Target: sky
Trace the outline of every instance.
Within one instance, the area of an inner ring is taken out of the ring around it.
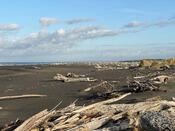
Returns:
[[[175,0],[85,0],[8,0],[0,0],[0,62],[65,62],[69,61],[73,62],[84,61],[114,61],[139,60],[144,58],[155,59],[161,59],[174,58],[175,54],[175,8],[174,10]]]

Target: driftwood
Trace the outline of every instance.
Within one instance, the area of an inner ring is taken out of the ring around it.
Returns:
[[[131,94],[132,93],[129,93],[125,94],[117,98],[113,98],[108,100],[96,103],[82,108],[78,110],[74,111],[75,113],[80,112],[86,111],[86,110],[94,108],[94,107],[106,104],[112,103],[118,101]]]
[[[110,82],[106,81],[102,81],[102,82],[96,85],[94,85],[85,89],[84,89],[83,93],[87,94],[86,95],[86,98],[90,100],[91,99],[99,98],[106,99],[112,98],[116,97],[120,95],[118,91],[117,93],[117,89],[112,82],[112,85]]]
[[[46,115],[47,113],[48,115],[48,111],[46,110],[44,110],[42,111],[28,119],[23,123],[21,124],[23,125],[21,125],[14,130],[15,131],[30,131],[33,127],[33,125],[35,122],[36,121],[40,118]]]
[[[22,121],[18,119],[14,122],[12,122],[9,124],[4,126],[4,128],[0,131],[12,131],[13,130],[22,124],[23,121]]]
[[[153,91],[154,89],[154,91],[159,89],[160,88],[154,85],[150,82],[149,81],[143,82],[138,81],[134,80],[135,81],[130,82],[128,86],[131,90],[133,92],[138,92],[149,91],[149,90]]]
[[[141,92],[151,90],[151,91],[154,90],[160,90],[158,89],[162,86],[160,85],[167,84],[168,80],[172,78],[173,77],[169,75],[171,74],[167,75],[164,75],[159,72],[154,72],[156,73],[149,73],[148,75],[144,75],[133,77],[135,79],[133,80],[128,81],[128,87],[131,88],[132,91],[135,92]]]
[[[85,77],[85,75],[78,75],[74,73],[67,73],[66,77],[70,77],[75,78]]]
[[[85,89],[84,91],[86,92],[90,92],[89,91],[101,86],[102,86],[108,82],[106,81],[101,82],[100,84],[93,86],[90,87]]]
[[[160,130],[168,129],[174,131],[175,129],[174,123],[175,123],[175,101],[168,101],[159,99],[158,97],[147,100],[146,101],[132,104],[109,104],[119,100],[131,94],[129,93],[120,96],[120,97],[107,100],[83,107],[79,106],[79,107],[75,106],[75,103],[73,103],[69,106],[62,109],[56,110],[54,109],[50,111],[45,110],[37,114],[23,122],[23,123],[15,129],[15,131],[37,131],[41,130],[50,131],[90,131],[94,130],[98,131],[103,130],[107,131],[114,130],[149,130],[153,129]]]
[[[88,77],[82,78],[84,77],[74,77],[76,78],[71,77],[67,77],[63,75],[58,73],[55,77],[54,75],[54,78],[52,79],[61,81],[66,82],[93,82],[98,80],[96,79],[92,79]]]
[[[151,79],[153,82],[153,83],[158,84],[160,84],[165,83],[166,85],[167,81],[172,77],[164,75],[160,75],[160,76],[155,77]]]
[[[8,96],[0,97],[0,101],[4,100],[15,99],[28,98],[34,98],[41,97],[45,97],[46,95],[32,94],[28,94],[26,95],[11,96]]]

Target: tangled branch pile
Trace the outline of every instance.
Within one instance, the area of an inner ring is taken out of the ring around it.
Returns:
[[[90,98],[95,98],[99,97],[107,99],[110,98],[114,97],[119,96],[119,94],[116,90],[115,86],[109,82],[107,81],[102,81],[102,82],[96,85],[95,85],[87,88],[83,91],[87,93],[87,97]]]
[[[134,104],[113,104],[109,105],[109,104],[117,101],[131,94],[129,93],[120,96],[120,97],[111,99],[86,106],[75,106],[75,103],[72,104],[65,108],[57,110],[54,109],[50,111],[44,110],[25,121],[20,125],[16,126],[16,125],[7,126],[1,130],[5,131],[9,129],[16,128],[15,131],[60,131],[58,130],[65,131],[90,131],[94,130],[99,131],[106,131],[129,130],[135,130],[133,129],[142,130],[140,129],[147,130],[163,130],[167,129],[172,131],[175,130],[175,101],[156,100],[156,101],[151,100]]]
[[[162,75],[155,73],[157,74],[149,74],[146,76],[140,76],[134,77],[134,80],[132,80],[128,81],[128,87],[132,89],[132,91],[137,92],[147,91],[149,90],[153,91],[158,90],[160,89],[161,85],[166,84],[167,84],[168,80],[172,78],[174,76],[166,75]]]

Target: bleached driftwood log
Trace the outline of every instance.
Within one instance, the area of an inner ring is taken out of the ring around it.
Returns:
[[[86,110],[88,110],[101,105],[112,103],[118,101],[131,94],[132,93],[129,93],[125,94],[116,98],[114,98],[104,101],[93,104],[82,108],[78,110],[74,111],[74,113],[82,112]]]
[[[153,82],[153,83],[158,84],[160,84],[165,83],[166,85],[167,81],[172,77],[164,75],[160,75],[160,76],[155,77],[151,79]]]
[[[100,84],[86,88],[84,91],[87,92],[93,90],[93,89],[101,86],[107,83],[107,81],[104,81],[100,83]]]
[[[85,78],[81,77],[71,78],[73,77],[67,77],[63,75],[58,73],[55,77],[54,75],[54,78],[52,79],[61,81],[66,82],[93,82],[98,80],[96,79],[91,79],[88,77]]]
[[[0,97],[0,101],[3,100],[15,99],[28,98],[35,98],[42,97],[46,97],[47,95],[31,94],[28,94],[26,95],[11,96],[6,96]]]
[[[66,77],[78,78],[85,77],[85,75],[80,75],[73,73],[67,73]]]
[[[23,125],[21,125],[14,130],[15,131],[30,131],[33,127],[33,125],[35,122],[36,121],[40,118],[41,118],[47,114],[48,114],[48,111],[46,110],[44,110],[35,115],[26,120],[26,121],[21,124]]]

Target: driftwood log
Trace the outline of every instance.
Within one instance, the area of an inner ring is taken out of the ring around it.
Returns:
[[[55,77],[54,75],[54,78],[52,79],[61,81],[66,82],[93,82],[98,80],[96,79],[92,79],[88,77],[67,77],[63,75],[58,73]]]
[[[0,97],[0,101],[4,100],[15,99],[28,98],[35,98],[42,97],[46,97],[47,95],[33,94],[26,94],[28,95],[24,95],[10,96],[6,96]]]

